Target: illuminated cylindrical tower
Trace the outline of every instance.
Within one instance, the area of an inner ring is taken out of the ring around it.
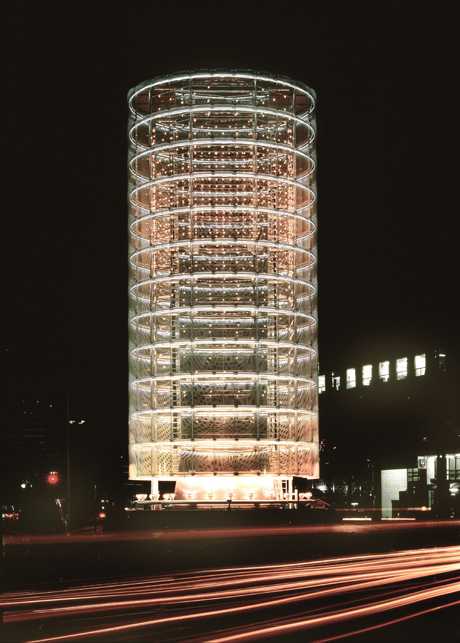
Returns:
[[[176,499],[243,498],[263,499],[278,498],[293,476],[318,478],[315,133],[315,93],[301,83],[282,77],[245,71],[203,71],[182,73],[145,82],[129,92],[129,191],[130,479],[154,481],[176,479]]]

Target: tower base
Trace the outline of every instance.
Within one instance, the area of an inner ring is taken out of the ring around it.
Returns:
[[[202,500],[252,500],[256,501],[284,499],[284,493],[292,493],[292,478],[283,478],[252,476],[233,476],[195,477],[177,478],[175,492],[175,500],[197,501]]]

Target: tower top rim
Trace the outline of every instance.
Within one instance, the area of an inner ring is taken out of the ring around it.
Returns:
[[[130,105],[135,95],[146,88],[164,84],[173,81],[185,80],[195,78],[235,78],[233,79],[244,78],[254,80],[258,79],[275,82],[288,87],[299,89],[304,93],[308,94],[315,103],[316,101],[316,92],[304,83],[287,76],[267,72],[248,69],[199,69],[195,70],[186,70],[160,76],[141,82],[129,90],[127,97]]]

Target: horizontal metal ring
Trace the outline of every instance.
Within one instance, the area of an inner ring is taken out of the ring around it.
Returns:
[[[134,387],[135,384],[139,385],[145,383],[149,384],[160,381],[184,381],[198,384],[210,382],[215,382],[217,378],[224,378],[230,382],[234,381],[238,378],[244,378],[249,383],[259,384],[262,382],[274,380],[284,382],[289,382],[293,381],[302,383],[311,387],[317,386],[314,379],[303,376],[285,374],[255,373],[257,372],[225,373],[221,372],[211,373],[204,373],[184,373],[172,375],[155,375],[132,379],[129,383],[130,387]]]
[[[235,72],[209,72],[205,73],[201,72],[182,73],[160,77],[141,83],[129,91],[128,96],[128,102],[130,110],[137,115],[137,111],[133,106],[133,101],[141,91],[149,90],[155,87],[185,80],[192,81],[196,79],[204,80],[205,79],[223,78],[234,79],[244,79],[269,83],[274,83],[287,87],[308,97],[314,107],[315,101],[315,93],[303,83],[284,77],[261,73]]]
[[[208,105],[198,105],[186,107],[177,107],[172,109],[159,111],[148,114],[141,118],[137,117],[130,120],[130,126],[128,130],[129,140],[135,145],[147,149],[151,146],[146,146],[139,142],[134,136],[134,131],[140,127],[155,121],[163,119],[167,116],[174,121],[174,118],[183,115],[188,115],[192,117],[199,114],[216,113],[224,115],[228,114],[230,118],[237,117],[244,114],[250,114],[257,118],[262,115],[274,116],[277,120],[281,115],[284,120],[306,127],[311,133],[311,142],[315,141],[316,135],[315,128],[310,120],[305,120],[289,112],[266,107],[234,106],[221,104],[212,106]],[[244,131],[248,133],[253,130],[248,128]],[[239,140],[233,141],[239,144]],[[279,123],[275,120],[275,125]],[[251,140],[261,140],[255,138]]]
[[[316,231],[315,218],[303,216],[297,212],[292,212],[274,208],[265,208],[254,206],[191,206],[186,208],[168,209],[152,212],[147,212],[143,215],[138,217],[132,217],[129,226],[130,230],[135,234],[134,229],[135,225],[142,222],[157,218],[175,216],[181,214],[190,214],[191,217],[196,213],[206,212],[215,213],[229,213],[236,216],[239,212],[244,212],[262,213],[286,217],[292,217],[307,222],[309,222]]]
[[[136,314],[129,318],[130,323],[137,319],[144,317],[150,317],[186,314],[187,312],[191,315],[194,311],[201,312],[216,312],[215,308],[207,307],[198,307],[190,308],[183,308],[179,311],[176,309],[170,309],[149,311],[138,314]],[[300,311],[284,310],[280,312],[277,308],[249,307],[239,306],[236,311],[234,308],[231,312],[258,312],[260,311],[275,314],[280,314],[292,317],[300,316],[309,319],[312,323],[316,324],[316,319],[314,315]]]
[[[215,138],[201,138],[194,140],[185,140],[172,143],[161,143],[151,146],[145,147],[140,144],[144,149],[141,153],[133,152],[129,154],[128,165],[132,166],[135,161],[145,156],[149,156],[164,151],[171,151],[177,148],[203,147],[220,145],[222,147],[224,146],[235,147],[235,139],[226,138],[224,137],[220,139]],[[239,147],[265,147],[277,150],[280,150],[307,158],[309,161],[313,162],[316,168],[316,160],[314,154],[308,154],[298,147],[285,144],[259,140],[255,141],[248,139],[241,139],[241,141],[236,141]],[[136,140],[136,148],[139,144]]]
[[[238,414],[246,414],[250,413],[254,414],[267,413],[281,414],[284,413],[305,415],[307,417],[317,417],[317,411],[305,409],[297,409],[293,407],[285,407],[257,406],[253,405],[249,406],[240,406],[236,407],[227,405],[228,406],[221,406],[218,410],[213,407],[195,406],[187,406],[181,407],[177,413],[184,412],[193,412],[201,415],[216,415],[228,413],[232,416]],[[147,417],[150,415],[162,415],[160,414],[170,415],[176,412],[175,408],[169,409],[152,409],[141,411],[134,411],[132,415],[138,417],[144,415]]]
[[[274,348],[281,347],[303,349],[316,354],[310,345],[282,340],[260,339],[251,339],[245,338],[240,340],[232,338],[227,339],[223,338],[212,340],[205,339],[183,340],[174,340],[167,342],[160,342],[146,343],[135,347],[128,352],[133,356],[136,351],[145,349],[166,347],[195,346],[199,347],[201,345],[206,346],[208,351],[215,351],[217,348],[222,351],[222,344],[233,345],[233,348],[241,350],[241,344],[256,346],[259,350],[263,350],[262,344]],[[230,347],[228,350],[232,350]]]

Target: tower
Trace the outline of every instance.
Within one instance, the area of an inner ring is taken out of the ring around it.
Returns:
[[[158,480],[176,480],[176,498],[200,499],[225,497],[262,499],[276,497],[293,476],[318,478],[317,349],[316,284],[315,96],[311,89],[291,79],[253,72],[202,71],[181,73],[144,82],[129,92],[129,183],[130,479],[150,479],[155,493]]]

